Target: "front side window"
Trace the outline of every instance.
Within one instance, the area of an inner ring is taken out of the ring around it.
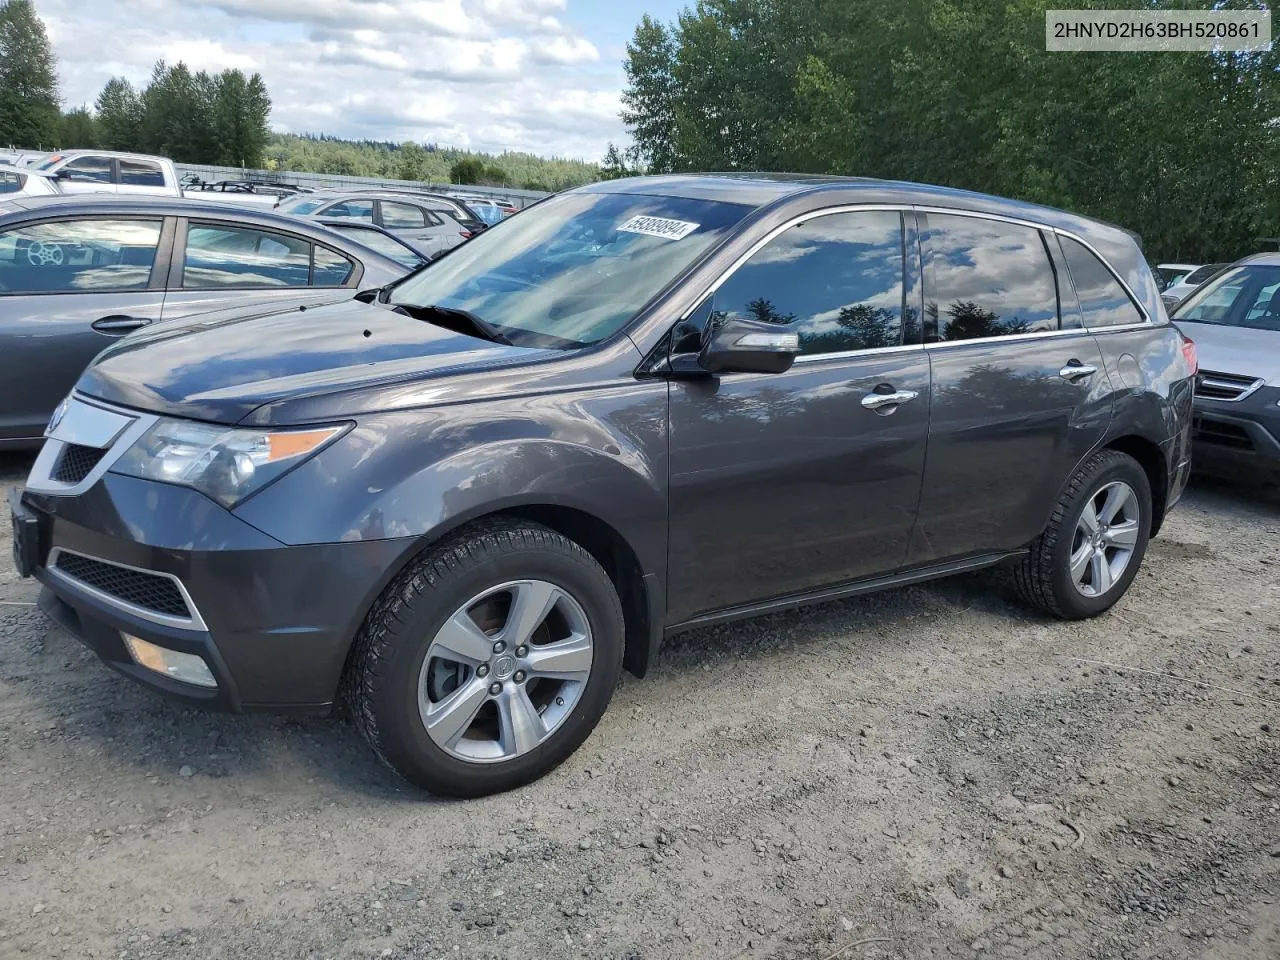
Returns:
[[[1280,331],[1280,265],[1251,264],[1229,270],[1195,291],[1172,312],[1174,321],[1182,321]]]
[[[183,288],[307,286],[310,279],[311,243],[300,238],[248,228],[192,224],[188,230],[184,263]]]
[[[572,349],[604,339],[625,328],[655,295],[724,239],[750,208],[739,204],[653,195],[587,192],[561,194],[539,203],[497,231],[486,231],[391,289],[390,302],[407,307],[441,306],[470,312],[517,345]]]
[[[1097,257],[1084,245],[1068,237],[1060,237],[1063,253],[1080,303],[1085,328],[1099,328],[1144,322],[1143,316],[1118,280]]]
[[[70,161],[62,169],[66,171],[71,181],[87,181],[109,183],[113,181],[112,159],[105,157],[81,157]]]
[[[730,318],[792,325],[799,335],[801,354],[823,354],[896,346],[902,343],[904,253],[901,215],[895,211],[866,211],[818,216],[788,229],[759,250],[726,280],[713,295],[711,321]]]
[[[144,289],[148,284],[161,233],[162,220],[73,219],[20,226],[0,232],[0,294],[93,292]]]
[[[372,223],[374,219],[374,203],[370,200],[346,200],[333,204],[324,211],[324,215],[328,217],[359,220]]]
[[[154,162],[121,159],[120,164],[120,183],[126,185],[156,187],[165,187],[165,180],[161,167]]]
[[[381,204],[381,211],[383,226],[389,229],[421,228],[427,225],[422,210],[410,204],[383,200]]]
[[[923,240],[926,293],[926,338],[931,342],[969,340],[1058,329],[1057,290],[1051,262],[1039,230],[1033,227],[968,216],[930,213],[927,217]]]

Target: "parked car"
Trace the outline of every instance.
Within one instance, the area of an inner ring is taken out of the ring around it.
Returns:
[[[470,196],[465,196],[455,198],[466,203],[469,209],[488,226],[495,225],[514,212],[514,208],[510,209],[492,199]]]
[[[328,220],[344,219],[375,224],[403,239],[426,257],[431,258],[469,239],[474,232],[465,228],[445,209],[433,209],[420,198],[397,195],[350,194],[328,195],[316,193],[284,199],[276,206],[277,213]]]
[[[1125,231],[1063,212],[960,191],[870,180],[742,176],[663,176],[590,185],[548,199],[400,282],[321,308],[136,335],[101,353],[57,412],[25,490],[10,497],[19,570],[42,581],[41,608],[119,671],[189,703],[232,709],[327,709],[343,687],[358,725],[381,758],[414,783],[441,794],[477,795],[514,787],[549,771],[579,747],[604,712],[623,666],[643,676],[664,634],[1010,562],[1023,597],[1054,616],[1075,620],[1104,612],[1124,594],[1187,478],[1195,350],[1166,319],[1143,254]]]
[[[317,222],[367,247],[400,264],[408,270],[415,270],[427,263],[429,259],[412,246],[392,233],[372,223],[343,219],[328,219],[318,218]]]
[[[1181,282],[1186,276],[1202,265],[1196,264],[1163,263],[1156,266],[1154,273],[1162,291]]]
[[[42,172],[6,164],[0,166],[0,204],[7,200],[17,197],[58,195],[59,191],[56,182]]]
[[[179,178],[171,161],[167,158],[145,155],[93,150],[76,150],[52,154],[33,164],[33,169],[43,172],[57,180],[62,193],[112,193],[169,196],[181,196]]]
[[[1171,311],[1192,292],[1220,271],[1230,265],[1225,263],[1215,263],[1198,267],[1189,273],[1176,283],[1170,285],[1162,292],[1161,296],[1167,310]]]
[[[167,198],[104,197],[5,200],[0,218],[0,447],[38,446],[51,413],[95,354],[125,334],[152,323],[237,304],[250,305],[286,300],[292,305],[345,299],[362,286],[380,286],[405,274],[405,267],[323,228],[251,208]]]
[[[1196,467],[1215,473],[1251,479],[1280,480],[1280,253],[1257,254],[1237,262],[1185,299],[1172,314],[1175,324],[1196,343],[1202,366],[1196,381],[1194,436]]]
[[[378,195],[391,200],[406,200],[411,203],[420,205],[431,211],[449,213],[461,226],[463,230],[473,235],[477,234],[487,228],[488,224],[467,202],[451,196],[423,191],[392,188],[363,188],[337,193],[339,199],[365,200],[371,195]],[[322,216],[326,212],[317,207]]]

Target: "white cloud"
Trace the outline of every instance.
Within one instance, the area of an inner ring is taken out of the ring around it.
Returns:
[[[273,100],[272,124],[275,129],[397,141],[409,139],[489,151],[511,150],[599,159],[608,141],[624,137],[618,117],[621,66],[603,60],[599,48],[572,24],[568,0],[94,0],[36,0],[58,55],[64,100],[70,105],[92,103],[104,83],[115,74],[143,84],[159,58],[213,71],[233,67],[262,73]]]

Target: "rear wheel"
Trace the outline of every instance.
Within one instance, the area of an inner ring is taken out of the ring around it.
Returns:
[[[1152,500],[1146,471],[1131,457],[1118,451],[1104,449],[1084,464],[1064,493],[1044,532],[1033,542],[1028,555],[1015,567],[1014,582],[1024,600],[1063,619],[1083,619],[1104,612],[1122,597],[1136,575],[1146,551],[1151,526]]]
[[[352,657],[348,693],[357,725],[381,759],[408,780],[439,795],[476,796],[510,789],[543,775],[568,757],[590,733],[607,707],[620,672],[624,623],[617,594],[605,571],[584,549],[552,530],[533,523],[500,520],[468,528],[423,556],[389,587],[370,614]]]

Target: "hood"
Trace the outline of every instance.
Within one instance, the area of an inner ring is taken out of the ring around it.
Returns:
[[[158,325],[128,337],[104,350],[81,376],[76,389],[89,396],[151,412],[221,423],[237,423],[261,405],[288,398],[318,395],[361,387],[455,374],[543,358],[554,351],[505,346],[451,331],[393,311],[388,306],[350,299],[340,303],[310,307],[217,313]]]
[[[1190,322],[1174,319],[1174,324],[1195,342],[1200,370],[1264,379],[1268,385],[1280,385],[1280,331],[1265,330],[1236,326]]]

